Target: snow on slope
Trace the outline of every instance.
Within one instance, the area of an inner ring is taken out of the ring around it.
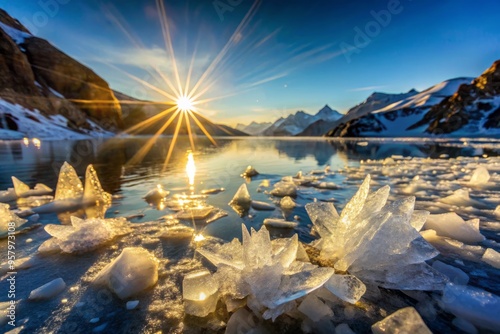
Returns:
[[[461,84],[469,84],[475,78],[455,78],[442,82],[427,89],[415,95],[413,95],[395,102],[385,107],[372,111],[374,113],[381,113],[406,108],[425,107],[429,107],[439,103],[442,100],[447,97],[453,95]]]
[[[23,137],[45,139],[85,139],[99,137],[112,137],[114,134],[103,129],[89,119],[88,121],[92,128],[91,130],[81,130],[81,132],[74,131],[68,128],[68,121],[63,115],[56,115],[44,116],[37,110],[33,111],[16,104],[12,104],[4,100],[0,99],[0,140],[19,139]],[[8,115],[16,120],[17,129],[9,128],[8,124],[6,120],[6,115]]]
[[[259,123],[254,121],[247,125],[242,124],[238,124],[236,127],[237,130],[247,133],[251,135],[259,135],[273,124],[270,122],[263,122]]]
[[[0,23],[0,29],[2,29],[5,33],[11,37],[14,42],[19,45],[20,44],[24,42],[25,38],[33,37],[32,35],[9,26],[1,22]]]

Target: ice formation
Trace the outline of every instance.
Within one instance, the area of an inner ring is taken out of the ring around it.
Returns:
[[[486,263],[498,269],[500,269],[500,253],[491,248],[487,248],[485,252],[482,257],[482,260]]]
[[[66,284],[62,278],[57,278],[34,290],[30,294],[28,298],[30,300],[41,300],[50,299],[61,293],[66,288]]]
[[[278,197],[286,197],[284,196],[296,197],[297,195],[297,189],[296,185],[292,182],[289,182],[281,181],[277,183],[276,183],[270,193],[272,195]]]
[[[131,297],[146,289],[155,285],[158,279],[158,259],[152,254],[143,248],[137,247],[128,247],[123,249],[122,253],[110,263],[103,268],[94,280],[94,283],[108,286],[119,298],[124,299]]]
[[[372,282],[382,287],[394,289],[413,290],[435,290],[442,289],[446,280],[444,276],[425,263],[429,259],[435,257],[438,253],[418,232],[412,225],[415,201],[415,197],[406,197],[387,204],[390,188],[385,186],[372,193],[369,192],[370,175],[368,175],[357,192],[347,204],[339,216],[332,203],[310,203],[306,205],[306,209],[314,225],[315,230],[321,238],[312,245],[320,249],[320,257],[326,261],[333,261],[335,269],[343,272],[347,271],[364,281]]]
[[[276,228],[290,228],[292,229],[298,226],[297,222],[286,221],[285,219],[277,218],[265,218],[263,222],[264,225]]]
[[[144,197],[145,201],[149,203],[157,204],[159,203],[167,197],[170,193],[170,192],[164,189],[163,188],[159,183],[155,188],[149,191]]]
[[[28,221],[19,217],[14,213],[9,210],[10,206],[8,204],[0,203],[0,237],[3,237],[7,235],[9,231],[17,230],[23,225]]]
[[[479,219],[473,219],[465,222],[460,216],[453,212],[449,212],[449,213],[429,215],[424,226],[425,229],[433,229],[438,235],[447,237],[467,243],[473,243],[483,241],[484,237],[479,230]]]
[[[252,200],[251,203],[251,207],[256,210],[263,211],[271,211],[275,210],[275,206],[271,204],[265,202]]]
[[[440,272],[449,278],[449,280],[455,284],[460,285],[466,285],[469,281],[469,277],[465,272],[460,269],[450,265],[444,263],[440,261],[435,261],[432,265],[432,267]]]
[[[480,166],[476,168],[476,169],[473,173],[469,182],[470,186],[480,186],[484,185],[488,183],[490,179],[490,175],[487,169],[483,166]]]
[[[384,319],[374,324],[371,328],[374,334],[396,334],[401,333],[424,334],[433,334],[426,325],[419,314],[414,307],[406,307],[395,312]]]
[[[200,317],[204,317],[215,311],[219,297],[218,292],[219,284],[208,270],[200,270],[188,274],[184,277],[183,284],[183,293],[184,305],[186,313]]]
[[[53,190],[49,187],[43,184],[37,183],[34,188],[35,189],[30,189],[29,186],[24,183],[15,177],[12,177],[13,184],[14,186],[14,190],[17,197],[22,198],[33,196],[39,196],[48,195],[52,194]]]
[[[68,163],[65,161],[60,170],[55,195],[55,200],[59,200],[79,198],[83,196],[83,185],[76,172],[74,168]]]
[[[500,319],[498,315],[500,314],[500,297],[480,289],[461,285],[447,284],[444,290],[441,302],[442,307],[447,311],[474,324],[479,327],[494,331],[498,331],[500,327]]]
[[[296,204],[294,200],[289,196],[284,196],[280,201],[280,205],[281,209],[287,211],[291,211],[295,208]]]
[[[251,178],[256,176],[259,175],[258,171],[253,167],[252,166],[248,166],[242,174],[241,176],[247,178]]]
[[[252,202],[250,195],[247,188],[246,184],[242,184],[239,188],[229,204],[233,209],[241,215],[242,215],[249,210]]]
[[[210,291],[204,292],[206,298],[212,294],[213,286],[217,286],[219,295],[222,297],[229,309],[234,310],[246,304],[255,314],[261,315],[266,319],[273,319],[295,307],[295,300],[322,286],[332,275],[334,271],[332,268],[321,268],[306,262],[297,261],[299,246],[297,234],[288,239],[276,239],[271,241],[269,233],[266,228],[261,228],[258,232],[252,229],[251,234],[242,224],[242,243],[235,238],[232,242],[221,245],[207,245],[196,250],[218,268],[212,276],[203,274],[206,279],[216,283],[204,285],[211,288]],[[191,295],[192,290],[184,291],[184,298],[190,300],[202,292],[196,291]]]
[[[93,218],[84,220],[76,217],[71,217],[71,225],[61,225],[49,224],[45,226],[45,230],[53,237],[40,246],[40,251],[45,252],[58,249],[63,252],[68,253],[84,253],[95,249],[119,236],[127,234],[131,232],[130,223],[124,218],[111,218],[107,219],[99,218]]]

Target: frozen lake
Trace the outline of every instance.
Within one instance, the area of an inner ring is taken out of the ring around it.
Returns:
[[[222,192],[206,196],[206,203],[228,214],[208,224],[182,220],[178,223],[195,229],[196,234],[228,241],[241,237],[241,223],[259,230],[265,218],[284,218],[299,223],[295,229],[270,228],[271,237],[288,237],[297,233],[301,242],[308,243],[317,238],[311,232],[311,223],[304,205],[316,201],[333,202],[339,213],[358,188],[367,173],[372,177],[371,188],[376,189],[385,185],[391,186],[390,200],[410,195],[416,196],[415,209],[429,211],[433,214],[455,212],[465,220],[479,218],[479,227],[485,241],[459,244],[436,239],[431,242],[441,253],[436,260],[460,269],[468,275],[470,285],[500,296],[500,271],[480,259],[488,247],[500,252],[500,226],[497,208],[500,203],[500,140],[465,139],[421,140],[364,139],[350,140],[242,138],[217,138],[218,147],[212,147],[206,139],[198,138],[194,159],[196,168],[193,189],[189,188],[186,166],[190,141],[183,138],[178,141],[167,169],[162,173],[163,164],[168,152],[170,140],[165,138],[158,141],[140,163],[127,164],[141,148],[148,138],[111,139],[78,141],[43,141],[39,144],[16,142],[0,142],[0,190],[12,187],[11,175],[32,186],[41,182],[55,190],[60,167],[66,160],[75,168],[79,176],[83,176],[88,165],[93,164],[105,191],[113,195],[112,206],[107,210],[106,217],[128,217],[136,226],[133,232],[91,252],[78,255],[37,255],[33,267],[18,272],[16,290],[18,324],[24,326],[24,332],[87,333],[94,331],[105,333],[206,332],[224,332],[227,315],[218,308],[217,314],[204,319],[184,315],[182,303],[182,280],[185,274],[206,264],[195,250],[197,246],[189,237],[157,237],[164,228],[173,226],[175,211],[167,205],[149,205],[142,196],[159,185],[170,192],[169,197],[216,188],[225,188]],[[372,295],[367,296],[367,309],[347,305],[340,313],[335,309],[334,324],[346,323],[356,332],[369,332],[372,324],[398,309],[413,305],[433,332],[458,332],[452,322],[455,316],[440,309],[438,293],[386,291],[381,301]],[[119,299],[107,289],[89,284],[99,271],[126,247],[139,246],[152,252],[161,260],[158,283],[131,300],[139,300],[136,310],[126,310],[126,301]],[[16,258],[34,257],[39,246],[50,237],[42,225],[68,223],[69,214],[41,213],[39,220],[24,226],[33,228],[16,236]],[[314,183],[299,186],[296,200],[297,206],[284,216],[279,207],[280,198],[269,195],[272,185],[287,176],[294,176],[299,172],[318,178]],[[228,203],[244,182],[253,200],[275,205],[275,210],[264,211],[252,209],[242,217]],[[31,291],[58,277],[62,277],[68,286],[60,295],[46,301],[26,301]],[[487,185],[474,187],[467,183],[478,166],[486,166],[491,177]],[[300,326],[292,321],[278,319],[265,325],[269,331],[300,331]],[[250,164],[261,174],[245,181],[240,175]],[[7,254],[7,241],[2,239],[0,245],[1,254]],[[0,291],[7,291],[8,283],[4,277],[0,283]],[[0,331],[13,329],[3,323]],[[19,203],[11,202],[11,209],[16,209]],[[6,295],[1,295],[0,302],[7,301]],[[466,195],[456,190],[468,190]]]

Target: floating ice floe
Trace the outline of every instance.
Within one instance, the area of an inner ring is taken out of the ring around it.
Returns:
[[[248,166],[245,170],[241,175],[242,177],[247,178],[251,178],[256,176],[259,175],[258,171],[253,167],[252,166]]]
[[[438,255],[437,250],[426,241],[412,224],[417,219],[413,218],[415,197],[406,197],[387,204],[390,189],[387,185],[374,192],[369,192],[370,175],[368,175],[357,192],[346,205],[339,216],[332,203],[310,203],[306,205],[306,209],[320,238],[312,245],[320,250],[320,258],[327,262],[333,262],[334,268],[342,272],[348,272],[358,277],[364,282],[371,282],[386,288],[408,290],[438,290],[443,288],[447,278],[424,262]]]
[[[288,239],[276,239],[272,241],[266,228],[261,228],[258,232],[252,229],[251,235],[243,224],[242,226],[243,242],[236,240],[222,245],[206,245],[196,250],[218,268],[213,275],[209,273],[203,274],[202,278],[211,284],[205,284],[196,291],[194,295],[207,297],[215,295],[215,288],[229,309],[233,311],[246,305],[256,314],[261,315],[266,319],[274,319],[280,315],[296,307],[293,301],[322,286],[333,274],[334,270],[330,268],[321,268],[306,262],[297,261],[299,246],[297,234]],[[192,290],[187,290],[183,292],[184,299],[193,301]],[[205,302],[204,298],[198,298],[199,302]],[[200,290],[204,285],[207,290]]]
[[[288,221],[284,219],[278,218],[265,218],[263,222],[264,225],[270,227],[279,228],[283,228],[292,229],[297,227],[298,223],[296,222]]]
[[[28,221],[21,218],[16,215],[16,214],[9,210],[10,206],[8,204],[0,203],[0,238],[6,236],[10,232],[14,232],[18,230],[23,225]]]
[[[13,186],[15,187],[9,189],[5,191],[0,191],[0,202],[8,202],[23,198],[44,196],[51,195],[54,191],[49,187],[38,182],[32,190],[29,186],[13,176],[12,178]]]
[[[380,321],[372,325],[371,329],[374,334],[394,334],[401,333],[424,334],[433,334],[426,325],[419,314],[414,307],[407,307],[397,311]]]
[[[151,203],[157,205],[167,197],[170,193],[170,192],[164,189],[163,188],[159,183],[155,188],[149,191],[144,197],[145,201],[149,203]]]
[[[277,208],[273,205],[265,202],[252,200],[251,203],[251,207],[256,210],[263,211],[272,211],[276,209]]]
[[[487,169],[483,166],[480,166],[476,168],[476,169],[473,173],[469,181],[469,185],[472,186],[481,186],[485,185],[489,182],[490,178],[490,175]]]
[[[295,208],[296,204],[294,200],[289,196],[284,196],[280,201],[280,206],[282,210],[287,211],[291,211]]]
[[[152,254],[143,248],[137,247],[128,247],[123,249],[122,253],[110,263],[103,268],[94,280],[95,284],[105,285],[116,294],[119,298],[124,299],[131,297],[146,289],[155,285],[158,279],[158,259]]]
[[[42,244],[39,249],[40,252],[49,252],[59,250],[65,253],[82,253],[94,250],[118,236],[124,235],[131,232],[130,223],[124,218],[111,218],[107,219],[101,218],[93,218],[84,220],[76,217],[71,217],[71,225],[61,225],[49,224],[45,226],[45,230],[53,237]]]
[[[56,296],[62,292],[66,288],[66,284],[62,278],[58,278],[32,291],[31,292],[28,298],[30,300],[43,300],[50,299]]]
[[[272,195],[278,197],[286,197],[284,196],[296,197],[297,195],[297,189],[296,185],[292,182],[289,182],[281,181],[277,183],[276,183],[270,193]]]
[[[201,191],[202,194],[207,195],[214,195],[224,191],[226,190],[223,188],[212,188],[210,189],[206,189]]]
[[[436,231],[437,235],[442,236],[449,237],[453,239],[467,243],[476,243],[484,240],[484,236],[479,232],[479,219],[474,219],[467,221],[464,220],[454,212],[449,213],[428,215],[424,228]]]
[[[248,191],[246,184],[242,184],[237,191],[232,199],[229,203],[230,206],[237,212],[241,215],[242,215],[249,210],[251,206],[252,200]]]

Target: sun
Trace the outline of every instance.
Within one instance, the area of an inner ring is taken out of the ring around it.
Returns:
[[[178,98],[176,102],[177,108],[181,111],[185,112],[192,111],[193,109],[193,102],[189,97],[185,96],[182,96]]]

